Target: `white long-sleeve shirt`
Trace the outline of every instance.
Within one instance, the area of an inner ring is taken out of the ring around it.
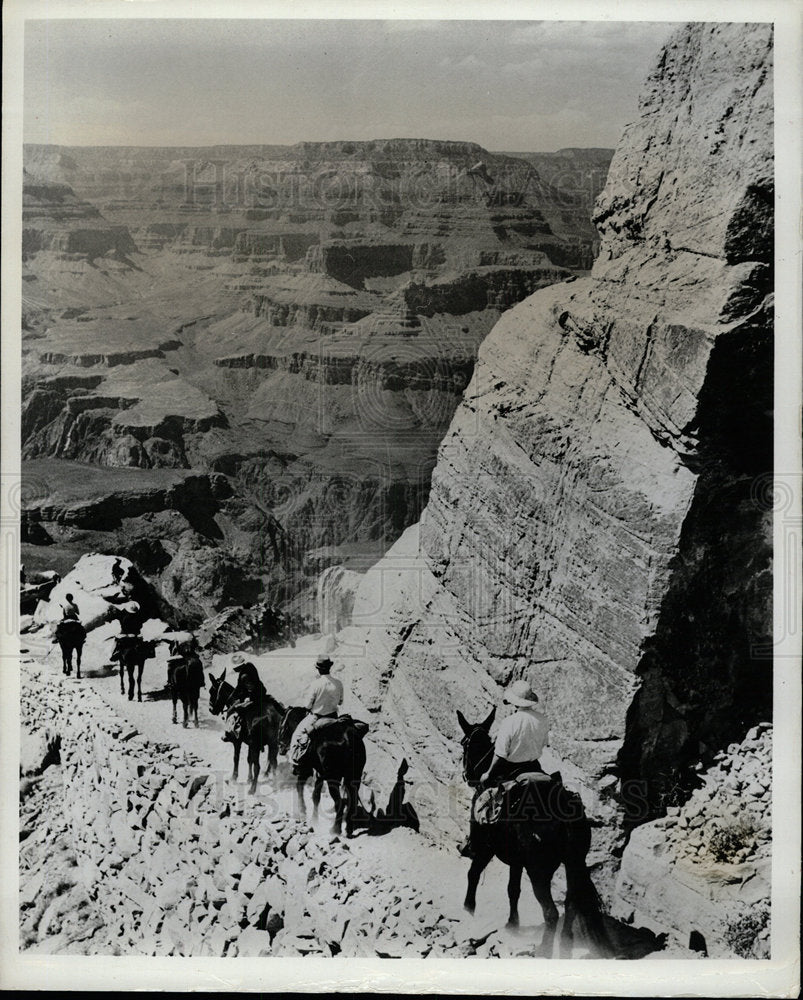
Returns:
[[[317,681],[312,684],[308,690],[307,709],[318,716],[329,715],[336,712],[343,699],[343,686],[341,681],[329,675],[321,675]]]
[[[549,724],[546,715],[534,708],[521,708],[502,721],[498,732],[495,744],[495,754],[510,763],[521,763],[538,759],[548,740]]]

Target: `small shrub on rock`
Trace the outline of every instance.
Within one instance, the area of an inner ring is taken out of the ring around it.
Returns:
[[[745,850],[751,851],[755,848],[757,829],[752,818],[748,816],[719,827],[712,833],[709,843],[709,851],[716,861],[726,863],[731,863],[741,859],[744,855],[740,854]]]
[[[764,906],[750,909],[729,921],[726,927],[725,938],[727,944],[737,956],[748,959],[765,958],[769,957],[769,937],[768,933],[770,913],[768,908]]]

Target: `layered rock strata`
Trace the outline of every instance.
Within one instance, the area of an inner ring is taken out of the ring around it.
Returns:
[[[454,708],[482,719],[503,686],[522,675],[532,680],[552,721],[551,749],[584,788],[587,799],[614,835],[662,812],[669,793],[691,789],[693,765],[735,740],[771,713],[771,513],[765,494],[772,463],[772,31],[766,26],[692,25],[672,36],[646,85],[637,120],[627,128],[595,213],[603,244],[591,277],[546,288],[504,314],[482,346],[473,378],[440,448],[418,541],[411,533],[368,576],[356,596],[352,621],[366,625],[365,639],[347,629],[343,646],[364,643],[353,681],[398,732],[420,730],[413,747],[434,774],[449,772],[440,738],[458,736]]]
[[[95,206],[78,198],[68,184],[46,181],[32,177],[24,170],[22,205],[23,204],[22,258],[41,251],[51,251],[69,255],[84,255],[92,259],[112,252],[123,256],[136,250],[136,246],[126,226],[110,224]]]
[[[23,456],[82,462],[106,468],[174,468],[227,473],[248,514],[236,526],[240,539],[267,508],[299,554],[294,576],[267,574],[271,603],[310,591],[305,554],[320,547],[371,543],[375,560],[418,517],[426,501],[435,451],[471,374],[478,345],[504,310],[535,290],[589,266],[597,235],[586,214],[567,207],[566,196],[521,159],[494,155],[471,143],[402,141],[184,150],[27,147],[26,220],[23,309]],[[33,237],[42,232],[62,234],[79,225],[119,237],[115,249],[85,244],[73,233],[70,249]],[[104,548],[106,539],[85,537],[85,548]]]
[[[272,515],[250,507],[233,495],[230,481],[221,474],[199,475],[180,470],[103,470],[68,462],[32,462],[27,468],[30,495],[22,516],[22,538],[39,558],[27,565],[34,570],[43,559],[68,579],[87,580],[86,560],[105,562],[105,581],[97,587],[111,585],[112,552],[131,559],[162,603],[162,613],[173,623],[193,626],[233,605],[255,605],[267,590],[284,596],[297,590],[294,571],[300,560]],[[109,555],[83,555],[76,561],[75,554],[89,550]]]

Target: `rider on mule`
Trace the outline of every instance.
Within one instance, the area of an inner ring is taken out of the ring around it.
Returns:
[[[73,594],[67,593],[64,600],[61,605],[62,615],[62,620],[73,620],[80,621],[79,610],[73,599]]]
[[[223,741],[237,743],[246,739],[243,730],[242,712],[253,707],[260,710],[267,696],[267,692],[258,675],[255,665],[251,662],[245,660],[242,654],[235,654],[234,661],[234,669],[239,675],[238,681],[230,700],[227,710],[227,730],[222,737]]]
[[[330,676],[332,661],[328,656],[322,655],[317,658],[316,665],[320,678],[309,687],[306,707],[308,714],[295,729],[289,746],[288,756],[293,766],[293,772],[297,774],[297,768],[309,746],[311,732],[320,724],[320,720],[337,718],[339,707],[343,700],[343,686],[341,681]]]
[[[549,724],[547,717],[538,707],[538,697],[526,680],[520,680],[511,684],[503,696],[503,701],[514,706],[518,709],[501,723],[495,742],[493,759],[489,767],[481,777],[477,792],[527,772],[542,772],[539,758],[548,740]],[[474,857],[474,837],[477,824],[473,814],[473,803],[469,836],[459,850],[464,857]]]

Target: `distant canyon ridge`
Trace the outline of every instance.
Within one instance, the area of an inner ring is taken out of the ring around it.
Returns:
[[[228,606],[266,602],[305,617],[318,575],[329,564],[365,570],[419,517],[427,501],[436,452],[473,373],[478,347],[503,312],[538,289],[589,271],[599,246],[591,211],[606,178],[612,149],[568,149],[553,153],[491,153],[475,144],[423,139],[244,147],[142,148],[27,146],[24,155],[22,333],[23,562],[32,568],[68,569],[86,550],[122,552],[136,562],[183,624],[196,624]]]

